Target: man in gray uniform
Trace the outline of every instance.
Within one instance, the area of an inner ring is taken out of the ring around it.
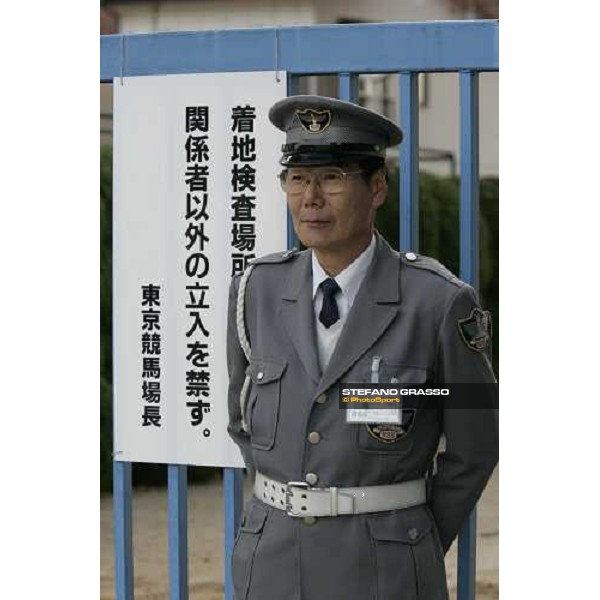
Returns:
[[[236,600],[444,600],[447,596],[443,557],[480,496],[497,460],[497,428],[493,410],[440,405],[437,409],[380,410],[364,417],[339,408],[339,382],[374,382],[392,384],[494,383],[495,379],[486,353],[491,333],[489,314],[478,307],[475,291],[431,258],[393,251],[374,229],[375,211],[386,200],[385,149],[402,140],[400,128],[380,115],[347,102],[313,96],[293,96],[274,104],[269,115],[274,125],[287,133],[281,178],[298,237],[308,250],[283,252],[256,259],[243,276],[234,278],[230,293],[228,347],[230,432],[255,478],[254,495],[246,505],[233,552],[233,576]],[[430,470],[443,433],[446,448],[437,455],[435,474]]]

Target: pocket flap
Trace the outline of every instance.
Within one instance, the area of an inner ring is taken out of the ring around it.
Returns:
[[[417,544],[431,529],[431,521],[427,514],[419,508],[413,509],[405,509],[388,515],[368,517],[367,521],[373,539],[381,541],[392,541],[410,544]]]
[[[248,369],[252,382],[259,385],[268,383],[280,379],[287,365],[286,361],[273,359],[255,359],[251,357]]]
[[[396,377],[402,385],[409,385],[422,384],[426,382],[427,378],[427,370],[423,368],[413,367],[402,367],[398,369]]]
[[[379,383],[388,383],[394,380],[401,385],[413,385],[426,383],[428,372],[426,367],[416,366],[387,362],[384,357],[379,370]],[[362,363],[361,372],[365,382],[370,382],[372,375],[371,369],[372,365],[372,359],[369,359]]]
[[[264,526],[268,513],[268,509],[264,506],[256,504],[251,504],[246,512],[243,516],[240,525],[240,531],[251,533],[260,533]]]

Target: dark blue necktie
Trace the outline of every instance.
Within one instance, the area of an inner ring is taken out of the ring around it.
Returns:
[[[319,285],[323,293],[323,302],[319,317],[320,322],[327,328],[329,327],[339,320],[339,313],[336,301],[334,297],[337,292],[342,290],[333,278],[328,278]]]

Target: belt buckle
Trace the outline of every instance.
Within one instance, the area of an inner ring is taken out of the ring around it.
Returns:
[[[293,489],[302,489],[309,490],[310,488],[309,484],[305,482],[299,481],[291,481],[287,482],[285,492],[285,505],[286,515],[294,517],[301,516],[304,514],[300,512],[293,512],[292,509],[293,508],[290,500],[293,494]]]
[[[330,488],[336,490],[335,494],[335,501],[332,500],[332,512],[334,509],[335,511],[334,516],[337,516],[339,514],[338,509],[338,496],[343,496],[350,498],[351,502],[352,512],[349,514],[357,514],[356,497],[354,494],[346,493],[338,488]],[[335,505],[335,509],[333,507]],[[364,497],[364,491],[363,494]]]

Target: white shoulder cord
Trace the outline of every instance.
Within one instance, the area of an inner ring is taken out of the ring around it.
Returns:
[[[250,265],[245,271],[241,277],[238,292],[236,310],[236,322],[239,341],[248,363],[250,362],[251,348],[246,333],[244,313],[245,301],[245,291],[249,278],[254,266]],[[250,374],[247,372],[240,394],[241,426],[243,431],[249,431],[245,419],[245,411],[247,402],[247,398],[250,384]]]

